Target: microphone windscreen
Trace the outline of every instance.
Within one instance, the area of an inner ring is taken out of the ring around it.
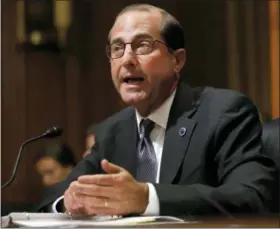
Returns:
[[[44,137],[47,138],[51,138],[56,137],[61,135],[63,131],[62,128],[61,128],[57,126],[54,126],[52,127],[45,131],[47,132],[44,133]]]

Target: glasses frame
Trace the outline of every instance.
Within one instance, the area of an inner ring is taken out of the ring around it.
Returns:
[[[106,55],[107,55],[109,59],[118,59],[122,57],[123,57],[124,53],[125,53],[126,47],[128,44],[132,46],[132,45],[135,42],[128,42],[126,43],[122,43],[120,44],[124,46],[124,48],[122,54],[120,56],[112,58],[110,55],[110,51],[109,51],[112,45],[111,44],[107,44],[106,47]],[[149,53],[140,54],[136,53],[133,48],[133,46],[132,49],[134,54],[137,55],[147,55],[153,52],[154,50],[154,46],[156,42],[158,42],[164,45],[168,48],[169,52],[171,50],[173,50],[167,46],[167,44],[162,41],[158,40],[153,40],[145,39],[147,40],[143,40],[141,41],[146,41],[151,42],[151,51],[147,52]]]

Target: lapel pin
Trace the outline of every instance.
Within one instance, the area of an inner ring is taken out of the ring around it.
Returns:
[[[183,127],[179,130],[179,134],[182,138],[186,133],[186,129],[187,128]]]

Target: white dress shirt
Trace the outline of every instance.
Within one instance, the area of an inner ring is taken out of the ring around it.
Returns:
[[[176,90],[174,90],[174,91],[165,101],[160,107],[150,114],[147,118],[154,122],[155,126],[153,130],[151,131],[150,135],[150,139],[153,145],[157,160],[158,164],[156,180],[156,184],[157,183],[159,182],[160,174],[161,161],[165,135],[168,119],[171,107],[175,96]],[[154,186],[150,183],[148,183],[149,191],[149,202],[147,207],[143,215],[158,215],[160,214],[159,203],[158,197]],[[136,116],[138,128],[138,132],[139,131],[141,130],[139,128],[141,120],[143,119],[137,111],[136,112]]]
[[[167,124],[170,111],[175,96],[176,88],[172,94],[168,97],[162,105],[148,116],[147,118],[151,120],[155,123],[155,127],[150,134],[150,139],[153,145],[157,160],[158,164],[156,182],[157,183],[159,182],[160,170],[162,155],[164,141]],[[147,207],[143,215],[153,215],[155,216],[160,214],[159,203],[158,197],[155,188],[151,183],[147,183],[149,190],[149,202]],[[57,212],[56,206],[59,202],[63,200],[63,196],[61,196],[53,203],[52,208],[53,212]],[[139,130],[140,123],[143,118],[136,110],[136,117],[138,128],[138,132]]]

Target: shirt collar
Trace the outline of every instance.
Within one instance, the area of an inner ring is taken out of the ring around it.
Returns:
[[[166,129],[169,115],[172,104],[176,93],[177,87],[172,93],[164,102],[161,106],[151,113],[147,118],[151,120],[156,124],[160,126],[165,129]],[[141,120],[145,118],[143,117],[135,110],[136,111],[136,115],[138,130]]]

